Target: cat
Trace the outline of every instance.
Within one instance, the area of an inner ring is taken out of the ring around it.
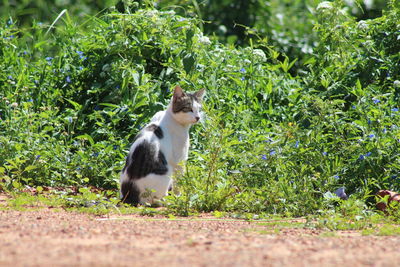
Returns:
[[[139,133],[132,144],[120,177],[121,193],[121,198],[124,203],[129,203],[134,205],[147,203],[151,204],[155,204],[161,199],[168,194],[168,191],[172,189],[172,176],[181,175],[183,171],[180,163],[187,160],[188,156],[189,142],[189,128],[200,120],[202,102],[205,92],[205,88],[193,93],[186,93],[180,86],[176,86],[173,93],[173,96],[166,110],[157,112],[150,121]]]

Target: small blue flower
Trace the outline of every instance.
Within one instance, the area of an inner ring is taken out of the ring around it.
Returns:
[[[34,80],[34,82],[37,86],[39,83],[39,81],[38,80]]]
[[[360,160],[364,160],[365,158],[365,156],[364,155],[360,155],[358,159]]]
[[[34,99],[28,99],[27,102],[31,102],[32,104],[33,100]]]
[[[53,57],[46,57],[45,59],[46,61],[51,62],[53,59]]]
[[[69,83],[71,83],[71,80],[70,76],[67,76],[66,78],[66,82]]]
[[[369,126],[372,122],[369,118],[367,122],[368,124]]]
[[[9,76],[8,74],[7,79],[12,80],[13,78],[10,74]]]
[[[356,106],[354,105],[353,104],[352,109],[356,109]]]
[[[241,77],[241,81],[244,81],[245,79],[245,77]]]
[[[369,138],[374,138],[376,136],[373,134],[368,135]]]
[[[373,103],[376,104],[380,103],[381,101],[378,99],[373,99]]]
[[[267,158],[267,157],[264,153],[264,156],[263,154],[261,158],[264,160],[268,159]]]
[[[70,123],[74,122],[73,121],[72,117],[68,117],[69,124]]]
[[[34,158],[37,160],[42,156],[40,155],[38,155]]]
[[[296,141],[295,146],[295,148],[298,148],[299,146],[299,141]]]
[[[96,152],[91,155],[94,157],[98,157],[99,156],[99,152]]]
[[[76,51],[77,54],[81,55],[85,54],[81,51]]]
[[[115,150],[117,150],[119,146],[118,145],[114,145],[113,148]]]
[[[340,177],[341,176],[337,175],[332,176],[337,180],[340,178]]]
[[[328,153],[324,151],[323,153],[322,151],[323,156],[327,156],[328,154]]]
[[[385,127],[382,132],[385,134],[387,133],[387,129]]]
[[[269,154],[271,155],[271,156],[276,154],[276,151],[272,150],[272,152],[271,150]]]
[[[83,70],[83,67],[82,66],[78,66],[80,67],[77,69],[82,70]]]
[[[334,193],[340,198],[344,200],[347,200],[348,198],[347,194],[345,192],[345,188],[343,187],[341,187],[337,189]]]
[[[372,152],[368,152],[364,155],[368,157],[369,156],[371,156]]]
[[[240,71],[242,73],[246,73],[246,72],[245,68],[241,68]]]
[[[391,178],[393,179],[397,178],[397,175],[392,175]]]
[[[400,110],[397,108],[392,108],[391,110],[394,112],[398,112]]]

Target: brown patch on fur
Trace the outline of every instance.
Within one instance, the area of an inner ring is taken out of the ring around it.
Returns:
[[[174,113],[181,112],[191,112],[192,110],[194,100],[195,101],[199,103],[201,103],[202,98],[205,92],[204,88],[192,94],[190,93],[185,93],[181,87],[180,86],[176,86],[174,90],[173,101],[172,106],[172,110]]]

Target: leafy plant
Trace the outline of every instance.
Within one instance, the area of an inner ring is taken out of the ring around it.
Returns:
[[[353,217],[356,228],[368,227],[355,219],[374,206],[374,194],[380,189],[400,190],[399,175],[399,97],[400,93],[398,29],[399,7],[392,1],[379,17],[368,20],[359,20],[344,2],[296,1],[290,9],[284,9],[276,0],[259,12],[273,15],[272,9],[294,14],[300,9],[302,16],[268,18],[268,22],[257,20],[243,28],[247,34],[239,47],[233,45],[233,37],[219,38],[207,34],[207,23],[198,15],[182,12],[177,8],[163,8],[152,1],[123,1],[123,4],[82,20],[71,9],[58,14],[56,21],[19,23],[14,17],[2,19],[0,26],[0,112],[0,190],[21,190],[26,186],[97,186],[118,192],[118,177],[130,144],[138,132],[156,112],[165,108],[171,97],[171,90],[177,83],[190,92],[205,87],[208,93],[205,102],[205,123],[192,127],[190,155],[184,176],[176,178],[180,193],[166,198],[166,206],[175,213],[185,215],[201,211],[214,211],[244,214],[279,214],[287,216],[299,216],[330,213],[341,214],[326,222],[332,228],[341,227],[345,216]],[[333,194],[339,187],[344,189],[350,201],[339,201]],[[210,16],[218,7],[210,5]],[[271,25],[264,34],[260,28]],[[89,200],[94,195],[82,193]],[[248,2],[255,5],[267,4]]]

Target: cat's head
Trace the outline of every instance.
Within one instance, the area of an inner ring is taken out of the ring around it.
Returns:
[[[205,89],[204,88],[194,93],[188,93],[184,92],[180,86],[176,86],[174,90],[173,98],[172,99],[171,104],[173,116],[180,124],[185,125],[195,124],[200,120],[201,116],[201,109],[203,97],[205,93]]]

